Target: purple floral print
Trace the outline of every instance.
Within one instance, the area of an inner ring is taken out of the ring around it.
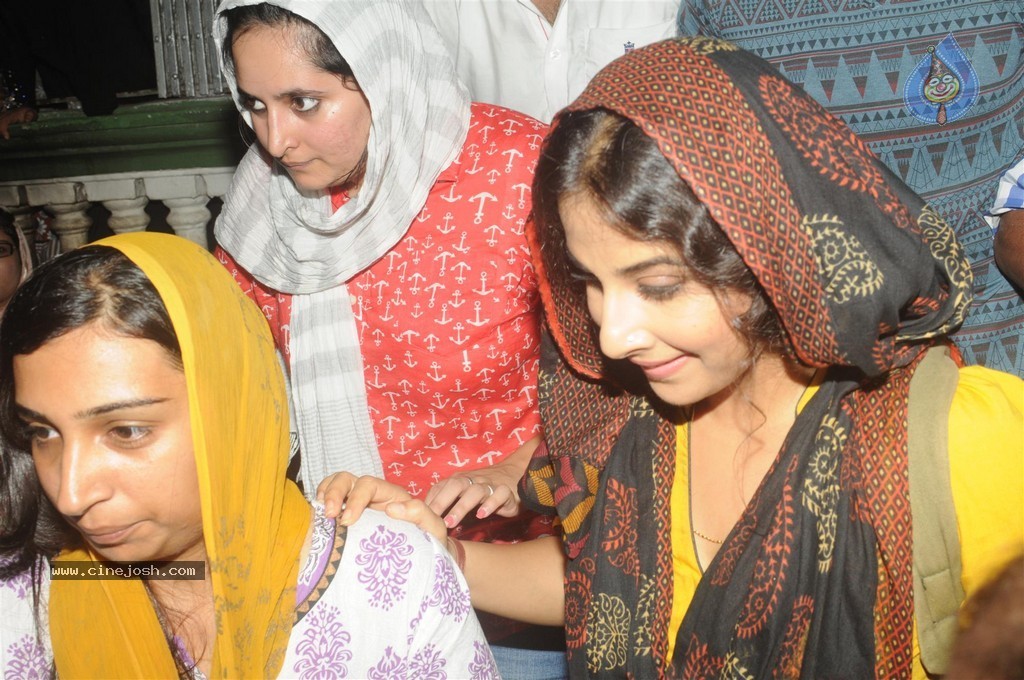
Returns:
[[[408,575],[412,567],[411,556],[414,550],[409,544],[406,536],[378,525],[372,534],[360,542],[361,553],[354,560],[361,569],[357,581],[364,586],[370,597],[369,604],[373,607],[388,610],[405,598]]]
[[[338,620],[340,613],[336,607],[328,605],[315,607],[307,617],[309,624],[303,632],[302,637],[296,648],[299,659],[292,669],[304,680],[330,680],[348,675],[347,663],[352,659],[353,654],[348,648],[352,637]]]
[[[452,561],[439,554],[435,556],[435,578],[434,589],[429,602],[430,606],[439,607],[443,615],[450,616],[457,622],[461,622],[469,612],[470,607],[469,594],[462,590],[458,581]]]
[[[4,680],[43,680],[50,677],[50,669],[45,650],[36,637],[30,634],[26,634],[19,640],[9,646],[5,654],[7,662],[4,668]]]

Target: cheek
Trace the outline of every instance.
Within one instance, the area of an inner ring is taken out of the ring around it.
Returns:
[[[60,482],[61,460],[59,456],[53,455],[42,455],[38,453],[33,453],[32,458],[36,473],[43,491],[51,501],[58,494]]]
[[[19,283],[21,272],[21,266],[20,259],[16,256],[9,256],[0,260],[0,288],[5,287],[15,286]]]
[[[310,139],[316,139],[317,144],[343,151],[346,155],[361,155],[368,142],[369,130],[369,118],[359,113],[345,110],[340,106],[328,114],[323,124],[315,127],[309,131]]]
[[[166,486],[169,495],[173,498],[180,498],[195,499],[195,507],[199,508],[199,486],[196,462],[190,430],[187,423],[181,423],[179,434],[170,450],[166,453],[167,459],[167,471],[169,480]]]
[[[594,287],[588,286],[586,292],[586,300],[589,314],[595,323],[601,327],[603,308],[603,296],[601,292]]]

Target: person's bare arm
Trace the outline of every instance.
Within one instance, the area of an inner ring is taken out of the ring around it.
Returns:
[[[9,126],[13,124],[22,124],[32,122],[36,120],[38,113],[34,108],[27,106],[20,106],[20,107],[0,113],[0,137],[6,140],[10,140]]]
[[[1024,209],[1008,211],[1000,216],[1000,222],[994,237],[994,253],[996,264],[1007,278],[1019,287],[1024,288]]]
[[[511,544],[496,544],[467,541],[460,542],[466,554],[463,571],[469,586],[472,604],[475,608],[522,622],[544,625],[564,625],[564,576],[566,559],[560,537],[549,536]],[[431,526],[436,530],[439,517],[420,500],[388,504],[384,510],[394,518],[413,522],[429,532]],[[454,543],[448,542],[450,552],[455,548]]]

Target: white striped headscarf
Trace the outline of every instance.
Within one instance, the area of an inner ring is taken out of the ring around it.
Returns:
[[[346,282],[379,259],[404,236],[441,172],[458,157],[469,127],[469,99],[440,37],[420,3],[404,0],[276,0],[272,3],[311,22],[327,35],[351,68],[372,112],[365,175],[358,194],[332,215],[329,194],[300,192],[282,167],[267,162],[254,143],[236,171],[215,228],[216,240],[254,277],[269,288],[293,295],[290,345],[292,399],[302,456],[301,476],[308,497],[327,474],[340,471],[383,476],[368,410],[358,333]],[[221,12],[236,7],[261,3],[257,0],[223,0],[213,27],[218,47],[222,46],[227,23]],[[249,117],[239,104],[237,85],[230,64],[221,64],[237,106],[248,122]]]

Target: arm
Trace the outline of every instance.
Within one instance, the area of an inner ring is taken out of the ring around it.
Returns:
[[[478,506],[475,516],[480,519],[496,514],[506,517],[516,516],[521,505],[517,489],[519,481],[525,473],[532,456],[541,441],[540,437],[535,437],[525,443],[501,462],[486,468],[464,473],[457,473],[433,486],[424,500],[431,510],[444,518],[446,525],[450,528],[456,526],[473,508]]]
[[[6,140],[10,139],[9,126],[15,124],[21,124],[33,122],[37,116],[37,110],[27,105],[24,105],[17,108],[5,111],[0,114],[0,137]]]
[[[514,544],[492,544],[477,542],[462,542],[466,555],[465,574],[470,590],[473,607],[516,620],[541,625],[564,625],[564,579],[566,560],[560,537],[544,537]]]
[[[998,228],[994,236],[994,253],[996,263],[1005,276],[1017,286],[1024,288],[1024,208],[1007,212],[1001,215]]]

